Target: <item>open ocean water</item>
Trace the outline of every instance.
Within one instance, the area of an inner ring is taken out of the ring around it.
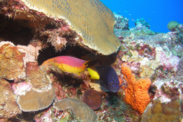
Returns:
[[[108,0],[101,0],[106,6],[112,10],[112,12],[120,13],[123,16],[129,19],[129,25],[130,27],[134,27],[135,26],[134,23],[137,19],[144,18],[144,20],[150,24],[150,29],[153,31],[157,32],[161,32],[165,33],[169,31],[167,27],[168,22],[173,21],[173,20],[179,22],[179,23],[183,23],[183,0],[112,0],[114,1]]]

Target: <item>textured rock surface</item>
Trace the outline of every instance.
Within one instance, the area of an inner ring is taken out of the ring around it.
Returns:
[[[183,82],[183,58],[181,58],[179,62],[178,67],[177,73],[175,79],[179,81]]]
[[[27,81],[31,81],[30,82],[34,88],[35,89],[41,90],[43,89],[47,89],[50,85],[51,81],[50,80],[47,76],[45,72],[46,71],[40,70],[42,69],[38,67],[38,63],[36,62],[28,62],[26,65],[26,77]]]
[[[180,113],[180,104],[178,100],[175,100],[167,104],[163,104],[158,100],[156,100],[154,101],[147,106],[147,108],[144,113],[143,113],[141,122],[180,122],[181,120],[181,116],[179,115]]]
[[[96,51],[101,54],[108,55],[117,51],[120,45],[118,39],[113,33],[114,22],[114,18],[112,12],[98,0],[92,0],[94,1],[86,0],[75,0],[73,3],[73,0],[21,0],[31,9],[39,11],[37,12],[42,12],[48,16],[54,17],[60,19],[64,19],[69,25],[71,29],[72,29],[81,36],[82,40],[79,44],[79,45],[86,46]],[[75,39],[76,42],[79,39]]]
[[[16,96],[13,92],[10,85],[6,80],[2,79],[0,81],[0,118],[4,119],[6,118],[10,118],[16,116],[17,114],[21,114],[21,110],[19,108],[17,103],[16,102]]]
[[[25,70],[23,60],[23,54],[19,51],[18,50],[15,46],[9,43],[5,44],[0,47],[0,78],[5,78],[9,80],[17,79],[22,78],[26,77],[25,76]]]
[[[17,101],[18,104],[21,110],[27,112],[32,111],[36,111],[41,110],[48,107],[48,106],[52,104],[55,94],[54,91],[54,89],[51,85],[50,88],[46,90],[38,91],[37,91],[33,89],[32,89],[24,95],[18,96]]]
[[[83,122],[96,122],[97,118],[97,115],[96,114],[91,108],[81,101],[77,99],[67,98],[63,99],[61,101],[54,103],[54,106],[59,110],[71,109],[76,117],[80,119],[81,120],[83,120]]]

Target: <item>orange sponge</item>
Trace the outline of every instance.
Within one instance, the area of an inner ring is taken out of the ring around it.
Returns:
[[[127,88],[125,88],[125,96],[124,100],[129,104],[131,105],[133,109],[134,109],[142,114],[144,111],[146,107],[146,106],[150,101],[150,97],[148,93],[148,90],[151,84],[151,80],[147,78],[148,79],[140,79],[136,81],[135,76],[132,72],[130,68],[125,64],[122,64],[121,68],[122,70],[122,74],[123,72],[124,77],[128,84]]]

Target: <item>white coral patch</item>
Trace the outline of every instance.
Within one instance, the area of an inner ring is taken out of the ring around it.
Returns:
[[[32,86],[32,85],[26,82],[20,82],[22,83],[13,84],[12,88],[14,92],[14,94],[19,95],[24,95],[29,91],[31,90]]]
[[[24,66],[26,67],[26,63],[29,62],[37,62],[37,58],[39,54],[39,50],[42,48],[38,46],[36,47],[35,47],[30,44],[28,46],[18,45],[17,47],[20,52],[25,53],[25,57],[23,57],[24,62]]]
[[[0,47],[5,44],[9,44],[13,46],[15,46],[12,42],[8,41],[1,41],[0,43]]]

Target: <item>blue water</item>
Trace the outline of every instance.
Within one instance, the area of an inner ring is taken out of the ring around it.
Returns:
[[[150,27],[152,31],[159,32],[163,32],[165,33],[170,31],[167,28],[168,21],[169,22],[173,20],[183,24],[183,0],[101,0],[106,6],[112,10],[112,12],[120,13],[120,14],[129,19],[129,25],[130,27],[134,27],[134,20],[142,18],[150,24]]]

